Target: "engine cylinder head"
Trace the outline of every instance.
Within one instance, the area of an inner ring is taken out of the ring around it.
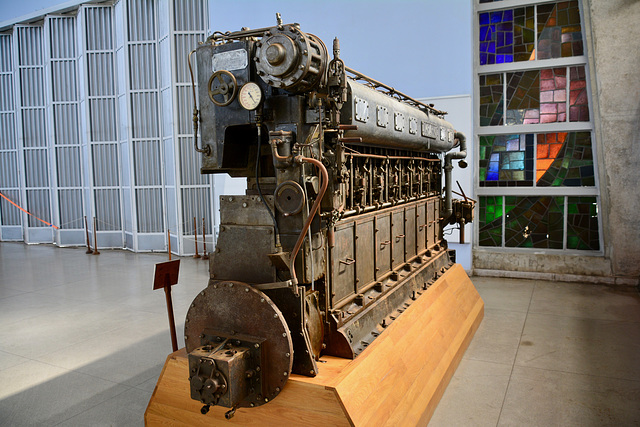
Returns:
[[[325,45],[318,37],[301,31],[293,25],[280,28],[274,27],[265,32],[262,41],[256,45],[255,63],[258,74],[267,84],[296,93],[307,91],[324,85],[326,71],[328,60],[328,53]]]

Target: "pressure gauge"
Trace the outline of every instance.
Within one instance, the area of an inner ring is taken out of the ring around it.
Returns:
[[[259,86],[254,82],[248,82],[241,87],[239,91],[238,99],[241,106],[247,110],[255,110],[259,106],[262,101],[262,92]]]

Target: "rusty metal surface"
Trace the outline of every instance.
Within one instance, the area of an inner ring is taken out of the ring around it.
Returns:
[[[283,359],[271,364],[272,352],[259,354],[269,383],[282,380],[278,375],[289,370],[312,376],[323,366],[315,361],[322,352],[355,358],[419,293],[427,290],[429,281],[450,264],[443,228],[449,224],[464,224],[473,220],[473,201],[450,201],[452,160],[466,157],[466,139],[444,120],[443,113],[347,67],[340,55],[339,41],[334,39],[332,60],[322,40],[301,30],[298,24],[283,24],[280,18],[275,26],[234,32],[216,32],[196,48],[200,106],[195,115],[202,123],[202,173],[224,173],[248,179],[247,196],[222,196],[220,234],[210,262],[210,286],[196,299],[187,316],[188,348],[205,345],[199,337],[212,337],[206,331],[215,328],[223,341],[232,332],[248,336],[226,350],[246,354],[245,361],[257,358],[252,339],[264,339],[265,347],[288,347],[287,369],[282,368]],[[234,77],[238,89],[249,82],[261,95],[247,110],[231,95],[222,102],[210,102],[207,84],[214,74]],[[208,375],[242,371],[219,350],[212,355],[193,357]],[[204,394],[214,403],[234,405],[244,392],[255,405],[256,393],[236,386],[226,399],[205,391],[203,379],[195,378],[195,399]],[[246,282],[250,285],[221,286],[221,279]],[[209,357],[220,361],[220,370],[208,369]],[[460,152],[444,154],[459,144]],[[247,289],[244,294],[233,289],[240,286]],[[271,388],[261,395],[270,398]],[[259,294],[264,301],[251,299]]]
[[[194,300],[187,313],[185,324],[185,337],[186,351],[190,352],[203,345],[214,344],[202,341],[208,328],[231,337],[246,334],[249,330],[251,336],[264,340],[262,347],[263,366],[269,369],[263,369],[262,388],[262,396],[272,400],[278,394],[286,382],[291,372],[293,361],[293,345],[291,335],[283,314],[267,295],[244,283],[233,281],[221,281],[208,286]],[[252,402],[256,405],[263,404],[263,400]]]
[[[275,281],[275,268],[266,254],[275,253],[273,230],[272,226],[255,226],[221,225],[215,252],[210,255],[213,259],[211,263],[211,278],[218,280],[237,280],[252,283],[267,283]]]

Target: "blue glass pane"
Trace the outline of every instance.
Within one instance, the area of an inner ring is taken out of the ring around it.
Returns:
[[[504,60],[504,55],[496,55],[496,62],[497,64],[502,63],[506,62]]]
[[[498,179],[498,173],[496,172],[488,172],[487,176],[487,180],[490,181],[497,181]]]
[[[488,31],[490,27],[486,26],[482,26],[481,28],[480,26],[480,41],[483,41],[490,40],[490,37],[488,40],[487,37]]]
[[[498,23],[502,21],[502,11],[499,11],[495,12],[491,12],[491,23]]]
[[[486,13],[480,13],[480,23],[481,25],[485,24],[489,24],[489,13],[484,12]]]
[[[480,65],[483,65],[487,64],[487,54],[485,53],[480,53]]]
[[[491,156],[490,160],[491,162],[495,162],[499,161],[499,153],[493,153]]]
[[[513,20],[513,10],[511,9],[504,11],[504,19],[505,21],[509,21]]]

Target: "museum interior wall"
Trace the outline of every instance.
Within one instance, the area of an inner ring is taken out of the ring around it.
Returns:
[[[168,250],[168,233],[174,254],[194,253],[194,233],[211,239],[213,203],[212,183],[208,176],[200,174],[193,141],[191,80],[186,58],[197,42],[205,38],[208,27],[208,1],[169,1],[121,0],[114,2],[87,2],[63,9],[0,29],[0,122],[0,192],[7,197],[0,200],[0,239],[37,243],[54,243],[63,247],[85,244],[85,216],[92,246],[94,223],[99,247],[115,247],[141,251]],[[33,214],[29,215],[15,205]]]
[[[626,53],[639,30],[634,24],[640,15],[638,2],[618,1],[573,1],[555,2],[479,0],[475,2],[474,65],[476,168],[475,190],[480,200],[473,264],[475,274],[505,275],[637,285],[639,272],[639,231],[628,218],[639,206],[638,198],[630,196],[629,189],[637,185],[639,175],[633,161],[638,159],[638,80],[634,75],[638,65],[638,56]]]
[[[0,198],[0,239],[77,246],[85,243],[85,216],[92,245],[94,220],[99,247],[123,247],[136,251],[167,250],[170,242],[173,253],[193,254],[195,233],[211,242],[216,233],[217,194],[224,194],[226,187],[242,187],[228,178],[200,175],[197,155],[193,149],[190,78],[185,56],[208,32],[208,2],[122,0],[111,3],[85,2],[0,29],[0,192],[8,198]],[[625,0],[540,1],[528,0],[470,0],[473,11],[473,80],[472,108],[473,178],[470,191],[478,200],[475,223],[468,226],[467,244],[461,247],[473,258],[469,268],[478,274],[529,276],[628,284],[637,284],[640,273],[640,231],[632,216],[640,207],[634,191],[638,185],[640,79],[636,78],[640,60],[631,47],[639,34],[640,2]],[[35,214],[30,217],[11,202]]]

